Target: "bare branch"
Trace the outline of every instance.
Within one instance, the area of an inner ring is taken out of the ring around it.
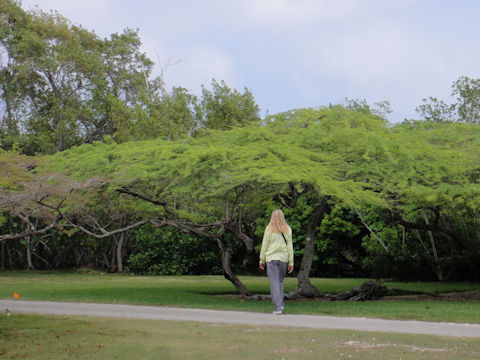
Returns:
[[[221,236],[225,230],[225,226],[228,220],[223,219],[219,221],[207,224],[197,225],[180,220],[179,216],[173,209],[169,207],[167,202],[153,199],[143,194],[122,188],[117,190],[117,192],[129,195],[143,200],[159,206],[163,207],[166,213],[172,217],[171,219],[164,219],[163,222],[167,223],[172,226],[184,232],[192,233],[209,238],[217,238]],[[209,232],[214,229],[218,229],[220,231],[217,233]]]
[[[172,210],[168,207],[166,202],[156,200],[151,198],[147,196],[124,188],[121,188],[116,190],[117,192],[132,196],[151,203],[155,205],[162,206],[165,210],[168,213],[175,216],[175,218],[179,216]]]
[[[379,242],[386,252],[388,249],[384,242],[370,227],[365,221],[361,213],[361,212],[356,209],[355,210],[355,211],[359,217],[362,223],[366,228]]]
[[[93,232],[81,225],[74,222],[69,218],[60,210],[60,206],[54,206],[37,200],[38,204],[56,211],[61,218],[70,226],[78,229],[91,236],[99,239],[108,237],[117,234],[128,231],[143,225],[149,223],[157,227],[161,227],[169,225],[187,233],[193,233],[208,238],[218,238],[224,233],[225,227],[225,221],[220,221],[202,225],[196,225],[189,223],[180,220],[177,214],[173,211],[169,211],[170,214],[174,214],[175,218],[173,219],[164,219],[160,221],[151,219],[146,219],[124,227],[118,228],[114,230],[107,230],[103,227],[93,218],[95,225],[100,232],[100,234]],[[122,190],[121,192],[131,195],[161,206],[167,208],[166,203],[150,199],[144,195],[126,190]],[[218,229],[218,232],[210,232],[214,229]]]
[[[131,230],[148,223],[155,223],[151,220],[143,220],[127,226],[120,228],[114,230],[108,231],[100,227],[101,234],[97,234],[91,231],[80,225],[76,224],[65,218],[69,226],[76,228],[88,235],[100,239],[105,238],[121,233]]]
[[[27,229],[24,231],[19,233],[7,234],[0,235],[0,241],[23,238],[29,236],[37,235],[41,235],[46,233],[52,229],[55,228],[59,219],[57,218],[50,224],[41,229],[36,229],[33,224],[29,221],[28,217],[20,217],[21,221],[27,224]]]

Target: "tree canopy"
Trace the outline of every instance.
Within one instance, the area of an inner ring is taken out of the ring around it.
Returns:
[[[477,211],[480,199],[479,168],[479,129],[476,125],[423,122],[407,122],[393,127],[377,116],[336,106],[311,109],[300,109],[266,118],[263,125],[240,127],[226,131],[212,130],[202,136],[178,141],[167,141],[160,138],[135,142],[86,144],[39,159],[34,175],[57,180],[67,178],[80,183],[75,189],[83,195],[62,203],[61,210],[73,219],[80,203],[83,212],[108,206],[132,215],[137,219],[153,219],[157,221],[172,221],[179,226],[197,226],[199,235],[236,229],[248,234],[248,225],[265,216],[265,210],[277,205],[290,206],[284,201],[293,194],[310,193],[316,203],[324,199],[357,215],[370,232],[372,243],[367,248],[374,252],[387,253],[399,250],[394,243],[399,236],[391,234],[382,239],[381,233],[388,230],[370,224],[372,210],[383,217],[383,222],[398,234],[400,225],[409,231],[431,231],[443,244],[444,254],[453,251],[459,254],[479,247]],[[58,209],[55,205],[75,188],[63,187],[64,194],[51,194],[52,217]],[[251,232],[248,239],[240,237],[249,248],[254,247]]]

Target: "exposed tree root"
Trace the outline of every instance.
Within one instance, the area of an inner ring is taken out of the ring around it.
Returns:
[[[333,301],[340,300],[361,301],[372,300],[376,300],[384,296],[388,293],[388,288],[378,282],[372,281],[367,281],[361,285],[349,291],[337,294],[330,295],[332,294],[325,295],[326,298]]]

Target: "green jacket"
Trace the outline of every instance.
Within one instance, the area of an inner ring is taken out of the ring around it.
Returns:
[[[293,266],[294,264],[293,250],[292,235],[292,231],[289,227],[289,232],[284,234],[286,241],[286,243],[281,233],[275,233],[270,231],[267,226],[264,233],[260,255],[260,263],[264,264],[273,260],[279,260],[283,262],[288,262],[288,265]]]

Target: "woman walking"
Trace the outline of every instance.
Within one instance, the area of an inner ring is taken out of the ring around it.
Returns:
[[[267,272],[270,282],[270,290],[272,302],[274,306],[274,310],[273,314],[278,315],[283,314],[284,304],[284,300],[283,283],[286,272],[292,273],[294,264],[293,255],[292,231],[289,225],[287,224],[282,211],[278,209],[272,212],[270,221],[266,228],[264,233],[260,255],[260,261],[259,266],[262,272],[267,264]]]

